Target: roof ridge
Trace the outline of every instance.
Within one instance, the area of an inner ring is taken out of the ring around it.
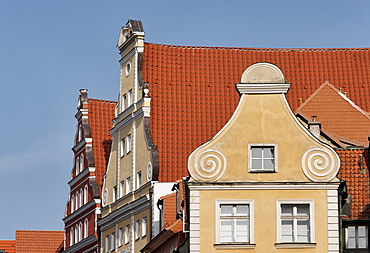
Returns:
[[[88,98],[88,101],[96,101],[100,102],[113,103],[117,103],[117,101],[107,100],[100,99]]]

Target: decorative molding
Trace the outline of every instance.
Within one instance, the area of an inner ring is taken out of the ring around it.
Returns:
[[[134,112],[127,115],[124,119],[120,120],[121,118],[121,116],[120,115],[126,115],[127,111],[126,110],[131,110],[131,106],[133,109],[135,104],[133,104],[132,105],[119,115],[118,114],[118,117],[113,120],[113,124],[118,123],[110,130],[110,134],[113,136],[117,134],[117,133],[131,124],[136,120],[144,116],[144,111],[143,107],[140,108]]]
[[[318,148],[313,148],[308,150],[303,154],[302,159],[302,169],[307,178],[308,178],[312,181],[329,181],[333,179],[337,174],[339,170],[339,166],[336,164],[334,156],[326,150]]]
[[[217,249],[223,249],[221,250],[228,249],[254,249],[256,245],[257,244],[235,243],[231,243],[229,244],[214,244],[214,248]]]
[[[216,181],[222,177],[226,169],[227,162],[226,158],[220,151],[208,149],[198,154],[194,159],[190,168],[190,173],[193,178],[199,181]]]
[[[237,83],[236,85],[237,89],[240,94],[283,94],[287,93],[289,89],[291,84],[289,83],[284,84],[280,83],[269,83],[263,84],[259,83],[257,84]]]
[[[93,243],[97,245],[92,247],[93,248],[97,248],[98,246],[98,239],[95,235],[91,235],[83,239],[77,243],[69,247],[62,252],[65,253],[73,253],[83,249],[89,246]]]
[[[295,249],[310,248],[314,248],[316,247],[316,243],[275,243],[275,247],[278,249],[284,249],[282,248],[289,249]]]
[[[75,177],[68,182],[68,185],[71,187],[79,181],[81,180],[91,172],[95,172],[95,167],[88,167],[86,168]]]
[[[199,253],[200,251],[200,214],[199,216],[200,210],[200,195],[199,191],[194,190],[190,190],[190,204],[193,208],[192,209],[193,213],[192,211],[189,216],[190,224],[190,253]]]
[[[98,204],[100,204],[100,200],[95,199],[90,201],[75,211],[71,214],[64,218],[63,219],[63,220],[65,224],[71,221],[76,218],[82,218],[78,216],[80,216],[85,212],[89,210],[91,208],[97,205]],[[87,214],[92,212],[95,211],[96,208],[95,208],[91,210]],[[68,227],[67,225],[66,228]]]
[[[339,226],[338,195],[338,191],[336,190],[327,190],[327,201],[328,223],[328,253],[339,253]]]

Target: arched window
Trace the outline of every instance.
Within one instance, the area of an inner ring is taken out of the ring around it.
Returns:
[[[80,159],[79,155],[76,159],[75,166],[75,172],[76,176],[79,174],[80,168],[79,169],[80,163]]]
[[[74,235],[75,233],[74,239],[75,237],[75,243],[79,242],[78,241],[79,228],[77,224],[75,227],[75,232]]]
[[[84,224],[84,238],[88,237],[88,219],[85,219]]]
[[[74,243],[74,230],[72,227],[70,230],[70,245],[71,247]]]
[[[79,226],[79,233],[78,238],[79,236],[79,241],[83,240],[82,239],[82,224],[80,221]]]
[[[82,138],[82,128],[80,124],[79,126],[79,130],[78,139],[78,143]]]
[[[79,168],[80,166],[80,173],[83,169],[84,171],[84,156],[85,155],[81,154],[80,159],[80,163]]]
[[[81,187],[80,191],[79,202],[79,207],[83,206],[82,205],[83,191]]]
[[[84,203],[85,205],[88,201],[88,187],[89,186],[85,185],[84,190]]]
[[[78,203],[79,205],[79,193],[77,190],[76,194],[75,203],[75,209],[77,210],[79,207]]]
[[[74,195],[72,195],[71,202],[71,213],[75,212],[74,211],[74,203],[75,199],[74,201]]]

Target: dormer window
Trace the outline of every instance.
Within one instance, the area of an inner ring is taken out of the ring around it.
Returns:
[[[252,172],[276,172],[277,170],[277,145],[275,144],[249,144],[249,171]]]

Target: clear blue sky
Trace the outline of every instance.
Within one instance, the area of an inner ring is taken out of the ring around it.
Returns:
[[[44,0],[23,1],[19,0],[0,0],[0,188],[1,200],[0,223],[0,239],[14,239],[16,229],[43,230],[63,230],[63,218],[68,192],[68,186],[72,165],[72,148],[76,122],[74,116],[80,87],[89,89],[89,97],[113,100],[117,100],[119,88],[119,57],[116,45],[120,28],[129,19],[142,19],[146,35],[146,41],[165,44],[246,47],[332,47],[370,47],[370,1],[315,0],[307,1],[300,0],[280,1],[223,0],[203,1],[137,0],[133,1],[63,0],[56,1]]]

